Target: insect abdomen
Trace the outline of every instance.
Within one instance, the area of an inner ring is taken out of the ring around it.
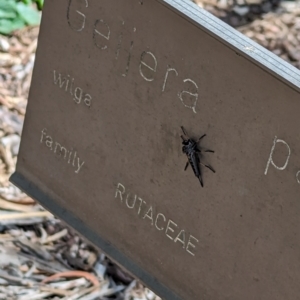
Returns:
[[[188,157],[189,162],[193,170],[196,177],[199,177],[200,173],[199,161],[198,154],[196,153],[191,153]]]

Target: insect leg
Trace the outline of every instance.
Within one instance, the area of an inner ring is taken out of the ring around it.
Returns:
[[[199,138],[197,142],[198,142],[207,135],[205,134],[203,135]]]
[[[183,126],[181,126],[182,132],[183,130],[184,135],[188,136],[188,135]]]
[[[207,152],[214,153],[214,151],[212,150],[206,150],[203,152]]]
[[[189,165],[189,161],[188,160],[184,169],[185,172],[186,170],[187,169]]]
[[[215,173],[215,171],[211,166],[204,164],[200,162],[201,165],[206,167],[211,170],[211,171]]]

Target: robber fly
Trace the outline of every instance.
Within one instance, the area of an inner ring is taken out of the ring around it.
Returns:
[[[215,170],[209,165],[205,164],[200,161],[201,154],[202,152],[199,147],[198,146],[199,141],[206,136],[206,134],[202,135],[197,141],[189,137],[182,125],[181,127],[183,134],[189,139],[187,139],[182,135],[181,134],[182,142],[182,152],[186,154],[188,158],[186,165],[184,170],[186,170],[189,164],[190,164],[196,177],[198,178],[202,187],[203,187],[203,182],[202,178],[200,165],[204,166],[211,170],[211,171],[215,173]],[[204,150],[203,152],[209,152],[214,153],[214,151],[212,150]]]

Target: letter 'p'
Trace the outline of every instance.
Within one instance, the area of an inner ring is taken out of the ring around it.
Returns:
[[[278,140],[276,135],[275,138],[273,142],[273,146],[272,146],[268,161],[266,167],[264,174],[267,175],[268,170],[271,163],[277,170],[283,170],[287,167],[289,159],[291,154],[291,150],[288,144],[284,141],[280,139],[279,138]],[[285,145],[287,147],[288,153],[287,157],[286,158],[285,164],[281,167],[276,165],[273,160],[273,154],[277,143],[281,143]]]

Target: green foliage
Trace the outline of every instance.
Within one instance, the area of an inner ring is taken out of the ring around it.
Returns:
[[[23,0],[19,1],[15,0],[0,0],[0,33],[5,34],[10,34],[15,30],[20,29],[27,25],[39,25],[41,16],[37,9],[42,10],[44,0]]]
[[[36,4],[39,10],[43,10],[42,9],[44,2],[44,0],[22,0],[23,3],[27,5],[32,5],[34,3]]]

